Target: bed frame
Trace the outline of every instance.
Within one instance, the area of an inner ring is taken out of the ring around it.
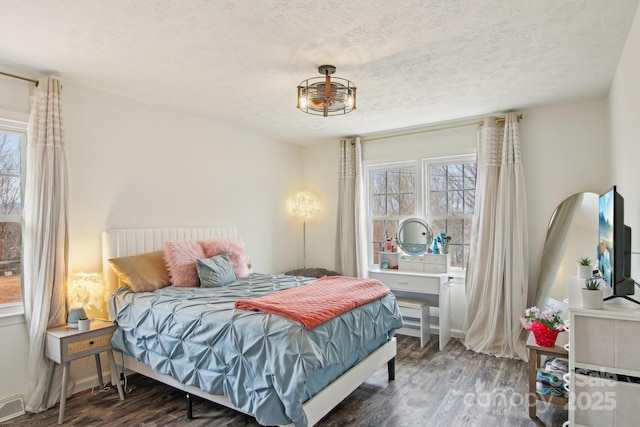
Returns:
[[[162,249],[166,240],[204,240],[218,238],[237,238],[237,229],[230,227],[221,228],[166,228],[148,229],[113,229],[102,232],[102,254],[103,278],[109,293],[119,286],[118,280],[109,265],[108,259],[118,257],[136,255]],[[331,383],[303,405],[310,426],[314,425],[383,365],[387,363],[389,381],[395,380],[396,339],[394,337]],[[241,412],[226,396],[209,394],[196,387],[186,385],[179,382],[170,376],[156,373],[148,366],[127,355],[123,355],[123,367],[176,388],[185,392],[187,399],[187,417],[192,418],[191,395],[195,395]],[[112,381],[116,370],[112,369]]]

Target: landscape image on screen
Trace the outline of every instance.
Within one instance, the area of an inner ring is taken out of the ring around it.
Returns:
[[[614,192],[610,191],[600,196],[599,201],[599,239],[597,257],[599,269],[604,279],[609,285],[613,286],[613,268],[614,250],[613,246],[614,216]]]

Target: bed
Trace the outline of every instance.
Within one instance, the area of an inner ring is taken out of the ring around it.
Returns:
[[[109,259],[139,255],[161,250],[167,241],[200,241],[210,239],[237,239],[237,230],[233,228],[165,228],[161,229],[126,229],[108,230],[103,233],[103,271],[105,283],[113,292],[109,302],[109,312],[120,325],[113,338],[114,347],[122,352],[124,368],[140,373],[184,391],[188,396],[195,395],[254,416],[262,425],[293,425],[301,427],[315,424],[378,369],[387,364],[390,381],[394,378],[396,346],[394,331],[402,325],[401,314],[392,294],[355,308],[310,330],[298,322],[278,316],[235,309],[234,301],[272,294],[277,291],[296,288],[315,282],[315,278],[255,273],[219,288],[180,288],[168,287],[148,292],[133,292],[128,288],[119,287],[118,279],[111,268]]]

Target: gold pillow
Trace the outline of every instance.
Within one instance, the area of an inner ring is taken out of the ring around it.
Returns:
[[[146,292],[168,286],[170,282],[169,276],[166,265],[163,258],[163,251],[157,251],[139,255],[116,258],[108,260],[113,270],[120,280],[130,287],[133,292]]]

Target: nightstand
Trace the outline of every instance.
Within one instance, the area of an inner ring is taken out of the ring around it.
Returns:
[[[568,401],[567,397],[553,396],[548,394],[538,393],[536,386],[537,369],[542,367],[541,356],[546,356],[568,358],[568,351],[559,345],[552,347],[544,347],[537,344],[533,333],[530,333],[525,346],[529,349],[529,417],[532,419],[537,419],[536,411],[536,403],[538,400],[558,405],[566,405]]]
[[[68,381],[69,368],[71,361],[82,357],[95,355],[97,372],[100,386],[103,387],[102,373],[99,356],[100,352],[107,352],[112,370],[116,366],[111,344],[111,337],[118,325],[111,322],[101,321],[91,321],[90,330],[82,331],[72,328],[67,325],[48,329],[46,333],[45,348],[45,356],[53,362],[63,365],[63,375],[62,379],[58,425],[63,423],[66,398],[66,385]],[[124,393],[120,381],[115,381],[118,392],[121,400],[124,400]]]

